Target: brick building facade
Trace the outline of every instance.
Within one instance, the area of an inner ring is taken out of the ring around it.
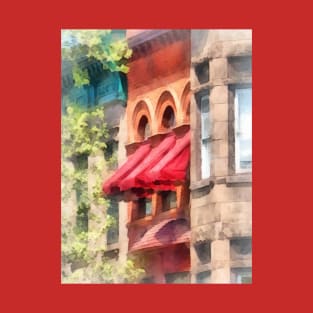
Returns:
[[[191,35],[192,48],[191,85],[192,92],[190,122],[192,131],[190,176],[191,180],[190,188],[191,192],[191,271],[192,282],[231,283],[249,282],[251,278],[252,259],[251,248],[252,222],[252,149],[251,141],[252,105],[251,86],[252,82],[251,69],[252,35],[250,30],[192,30]],[[204,122],[207,127],[203,127]]]

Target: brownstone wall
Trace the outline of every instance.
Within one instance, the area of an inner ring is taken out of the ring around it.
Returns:
[[[252,79],[251,64],[252,39],[250,30],[200,30],[191,32],[192,44],[191,89],[192,89],[190,122],[191,126],[191,167],[190,171],[191,179],[191,229],[192,233],[191,252],[191,262],[192,282],[196,282],[198,276],[202,273],[209,273],[207,282],[216,283],[227,283],[232,282],[235,271],[251,271],[252,264],[251,253],[252,219],[252,172],[236,173],[235,166],[234,106],[234,89],[239,88],[251,87]],[[211,124],[210,177],[205,179],[201,179],[201,121],[199,101],[202,95],[209,95],[210,117]],[[244,251],[242,255],[231,252],[233,247],[239,247],[236,251]]]

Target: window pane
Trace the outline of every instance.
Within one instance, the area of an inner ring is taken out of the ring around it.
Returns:
[[[151,215],[152,213],[152,204],[150,199],[146,199],[146,203],[145,214],[147,215]]]
[[[251,268],[235,268],[231,269],[231,283],[235,283],[242,284],[246,283],[247,284],[252,283],[252,273]]]
[[[241,278],[241,283],[246,284],[251,284],[252,282],[252,278],[251,277],[243,276]]]
[[[118,242],[119,238],[119,209],[118,202],[113,200],[111,200],[107,212],[107,214],[113,217],[115,217],[114,218],[116,222],[114,226],[112,226],[108,229],[107,236],[107,243],[110,244]]]
[[[210,143],[208,139],[204,139],[203,141],[202,139],[201,150],[201,166],[202,178],[208,178],[210,175]]]
[[[240,168],[246,169],[247,168],[251,168],[252,162],[251,163],[252,157],[252,143],[251,139],[249,140],[240,139]]]
[[[209,96],[207,95],[201,98],[201,138],[206,139],[204,138],[209,138],[210,134],[210,129],[209,110]]]
[[[172,191],[163,191],[161,192],[160,192],[162,199],[162,211],[166,211],[177,207],[176,194],[176,192]]]
[[[246,169],[251,168],[252,164],[252,92],[251,88],[247,89],[240,89],[236,90],[236,108],[237,112],[236,117],[236,126],[237,142],[236,146],[238,150],[236,153],[237,161],[237,167],[242,169]]]
[[[165,275],[166,281],[166,283],[179,284],[190,283],[190,274],[187,272],[183,272],[179,273],[173,273],[167,274]]]
[[[196,275],[196,282],[199,284],[203,284],[210,283],[211,279],[211,273],[210,271],[207,271],[199,273]]]
[[[151,215],[152,212],[151,199],[141,198],[137,200],[138,210],[138,218],[142,218],[148,215]]]
[[[176,196],[176,192],[171,191],[169,195],[170,201],[169,199],[170,204],[170,208],[176,208],[177,206]]]
[[[153,277],[146,277],[142,279],[141,282],[143,284],[153,284],[154,282],[154,281]]]

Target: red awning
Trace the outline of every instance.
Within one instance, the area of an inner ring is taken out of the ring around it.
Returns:
[[[145,187],[142,181],[138,179],[142,173],[149,172],[150,169],[161,161],[168,153],[171,148],[175,145],[176,139],[175,135],[171,132],[157,147],[153,148],[144,160],[135,168],[133,170],[120,184],[120,190],[123,191],[133,188],[141,188]]]
[[[173,184],[179,181],[183,181],[186,177],[186,171],[189,164],[190,156],[190,130],[185,135],[177,139],[174,145],[167,155],[163,158],[155,165],[148,171],[143,172],[137,176],[137,180],[143,185],[147,188],[158,189],[167,189],[166,186],[173,186]]]
[[[137,190],[141,196],[145,194],[144,190],[154,189],[157,190],[171,190],[175,189],[175,184],[185,180],[190,158],[190,130],[182,136],[177,136],[174,132],[170,133],[156,146],[152,148],[149,140],[143,143],[127,160],[103,186],[104,193],[108,194],[112,194],[129,190],[133,191]]]
[[[149,142],[145,142],[131,155],[128,158],[116,171],[103,185],[103,189],[104,193],[109,194],[119,192],[119,184],[121,180],[122,179],[128,175],[147,155],[150,151],[151,147]]]
[[[190,229],[187,220],[182,218],[177,219],[167,219],[153,226],[149,229],[146,232],[140,239],[134,242],[131,246],[129,250],[131,252],[144,249],[162,247],[190,241]]]

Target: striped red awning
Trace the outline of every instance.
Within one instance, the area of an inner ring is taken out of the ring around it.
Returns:
[[[143,142],[140,146],[126,161],[103,185],[103,189],[104,193],[109,195],[131,190],[149,189],[158,190],[174,190],[176,184],[185,180],[190,158],[190,130],[183,135],[179,136],[172,132],[167,135],[157,146],[152,147],[150,140]]]
[[[177,219],[167,219],[162,221],[148,229],[140,239],[131,244],[129,251],[131,252],[135,251],[140,250],[151,248],[163,247],[180,243],[190,242],[190,229],[187,220],[183,218]]]
[[[106,194],[111,194],[119,191],[119,184],[122,180],[123,178],[127,177],[130,173],[147,155],[150,151],[151,150],[151,146],[148,142],[144,142],[133,154],[128,157],[128,158],[118,169],[103,185],[103,192]]]

